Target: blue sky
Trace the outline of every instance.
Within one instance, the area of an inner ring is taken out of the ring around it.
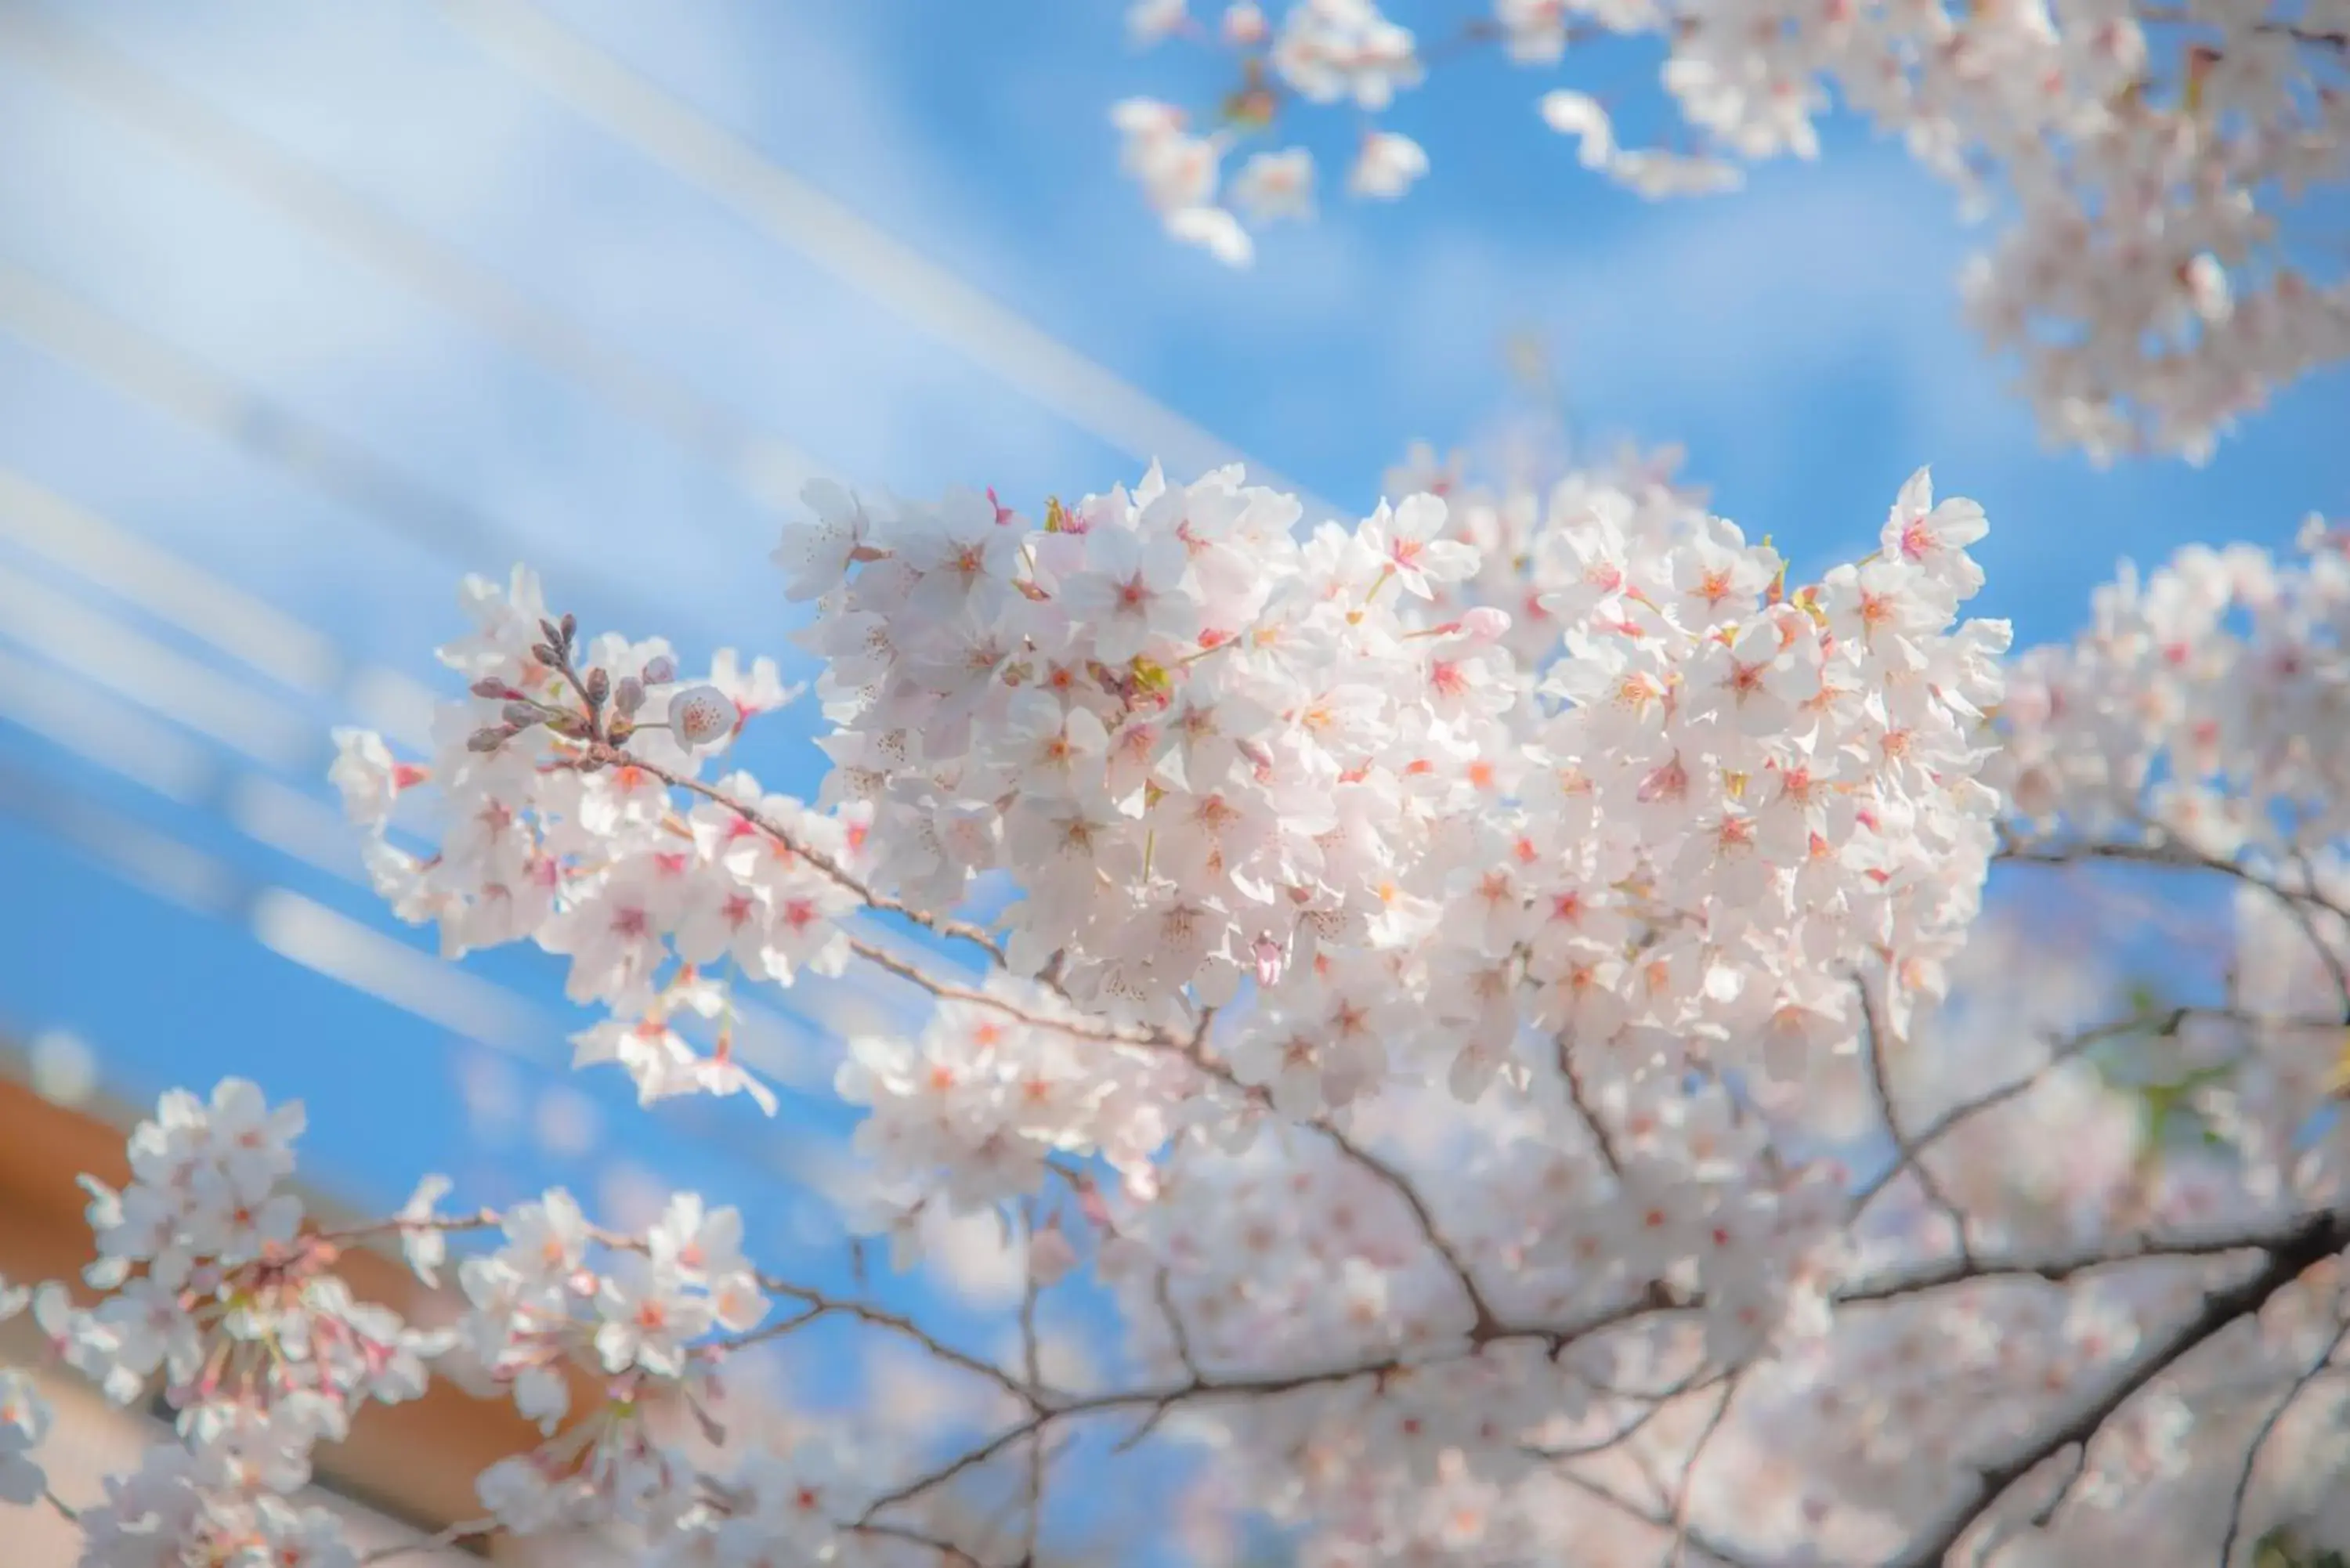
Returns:
[[[806,463],[913,493],[991,483],[1019,502],[1108,488],[1143,464],[1016,369],[965,351],[883,297],[578,113],[494,47],[512,4],[85,1],[30,7],[1,47],[0,229],[0,466],[328,639],[336,666],[308,690],[253,670],[20,534],[0,533],[0,670],[35,672],[0,711],[0,863],[8,872],[0,1029],[72,1032],[124,1094],[240,1071],[310,1103],[318,1179],[365,1201],[394,1201],[422,1168],[449,1168],[492,1197],[546,1181],[682,1180],[748,1199],[775,1247],[822,1239],[821,1209],[774,1180],[819,1168],[843,1122],[803,1105],[772,1130],[742,1104],[643,1119],[608,1078],[562,1081],[542,1064],[567,1025],[552,966],[507,953],[469,966],[501,986],[501,1054],[256,942],[252,896],[271,887],[411,945],[363,890],[245,832],[348,853],[316,824],[329,726],[385,708],[384,670],[432,681],[431,648],[455,629],[454,579],[527,552],[587,624],[783,654],[793,618],[764,562],[778,519],[763,496]],[[1682,441],[1718,509],[1813,563],[1866,547],[1898,484],[1919,462],[1991,511],[1983,611],[2014,618],[2022,641],[2062,636],[2119,555],[2149,559],[2198,537],[2284,543],[2304,510],[2350,511],[2350,382],[2338,373],[2295,387],[2205,468],[2143,462],[2106,472],[2048,451],[1959,320],[1953,276],[1976,238],[1898,151],[1839,123],[1821,163],[1763,169],[1742,195],[1658,207],[1597,185],[1534,113],[1547,77],[1473,63],[1407,97],[1392,119],[1429,147],[1434,175],[1395,209],[1326,199],[1321,224],[1266,234],[1246,274],[1168,243],[1117,167],[1107,105],[1135,90],[1204,103],[1220,86],[1193,56],[1134,57],[1112,0],[639,5],[549,0],[534,16],[616,58],[877,230],[1160,407],[1142,425],[1212,436],[1342,507],[1365,507],[1408,441],[1473,438],[1507,408],[1502,339],[1533,330],[1550,343],[1578,441]],[[255,395],[314,456],[309,468],[261,455],[255,404],[195,421],[155,403],[156,364]],[[220,886],[177,905],[105,868],[108,853],[157,868],[140,832],[193,847]],[[426,543],[316,474],[326,448],[394,477]],[[175,688],[132,669],[109,697],[88,636],[91,615],[157,644]],[[784,786],[812,784],[811,713],[792,712],[747,755]],[[242,753],[190,726],[190,692],[292,734]],[[175,799],[81,754],[109,744],[184,761]],[[1626,49],[1591,68],[1627,92],[1648,62]],[[310,796],[311,815],[270,805],[264,784]],[[577,1140],[577,1093],[605,1136]],[[1350,132],[1334,120],[1308,136],[1329,151]]]

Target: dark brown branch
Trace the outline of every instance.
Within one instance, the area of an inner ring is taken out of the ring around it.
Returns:
[[[2241,1530],[2244,1508],[2262,1452],[2278,1425],[2303,1392],[2331,1367],[2334,1358],[2350,1334],[2350,1324],[2345,1324],[2334,1332],[2314,1363],[2294,1380],[2280,1401],[2268,1413],[2251,1437],[2231,1495],[2228,1521],[2219,1554],[2219,1568],[2228,1568]]]
[[[2013,1255],[1970,1262],[1952,1258],[1876,1274],[1833,1293],[1830,1299],[1839,1306],[1893,1301],[1973,1281],[2034,1278],[2059,1284],[2095,1270],[2162,1261],[2208,1260],[2235,1253],[2275,1251],[2292,1246],[2313,1227],[2330,1217],[2306,1214],[2266,1231],[2131,1238],[2102,1247],[2035,1256]]]
[[[2143,1389],[2234,1324],[2255,1314],[2315,1264],[2350,1247],[2350,1216],[2330,1212],[2308,1220],[2268,1251],[2265,1263],[2237,1283],[2208,1293],[2199,1311],[2160,1340],[2096,1398],[2066,1419],[2039,1433],[2007,1458],[1975,1469],[1964,1500],[1887,1568],[1927,1568],[1942,1562],[1960,1542],[2014,1485],[2062,1451],[2079,1444],[2085,1451],[2107,1421]]]

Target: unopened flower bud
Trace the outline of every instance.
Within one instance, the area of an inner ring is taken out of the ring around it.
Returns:
[[[542,665],[551,668],[559,666],[562,661],[562,657],[552,644],[543,642],[533,646],[531,652],[533,659]]]
[[[1028,1265],[1038,1286],[1050,1286],[1066,1275],[1078,1261],[1074,1247],[1056,1224],[1036,1231],[1031,1237],[1028,1251]]]
[[[467,743],[469,751],[484,753],[496,752],[511,736],[512,732],[495,727],[480,729],[470,735]]]
[[[559,629],[559,644],[567,649],[577,640],[577,620],[575,615],[567,612],[561,618]]]
[[[1253,940],[1251,950],[1260,985],[1268,987],[1277,984],[1285,968],[1286,954],[1283,945],[1269,933],[1262,932]]]
[[[561,628],[554,619],[542,618],[538,624],[546,644],[560,647],[566,640]]]
[[[506,724],[516,729],[525,728],[540,722],[543,717],[542,711],[528,702],[514,701],[505,704],[502,711],[502,717]]]
[[[608,671],[599,667],[590,670],[586,680],[587,694],[591,704],[600,706],[609,698],[611,683]]]
[[[1510,616],[1504,611],[1490,606],[1480,606],[1465,611],[1461,623],[1462,635],[1478,643],[1490,643],[1501,638],[1509,628],[1512,623]]]
[[[616,710],[624,716],[636,714],[645,700],[645,686],[638,677],[629,676],[621,678],[617,686],[614,699]]]
[[[512,695],[511,688],[504,681],[494,677],[484,677],[473,684],[470,690],[475,697],[489,700],[504,699]]]
[[[696,748],[719,741],[733,732],[740,713],[734,702],[715,687],[704,685],[690,688],[676,694],[670,702],[669,720],[673,733],[681,744]]]
[[[642,668],[641,680],[647,687],[665,685],[676,680],[676,669],[673,659],[664,654],[651,659]]]

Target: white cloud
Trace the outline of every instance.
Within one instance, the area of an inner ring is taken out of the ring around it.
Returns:
[[[1102,1361],[1092,1338],[1076,1324],[1045,1318],[1037,1329],[1038,1368],[1043,1383],[1055,1389],[1081,1396],[1102,1387]],[[1018,1369],[1024,1363],[1025,1344],[1016,1325],[1011,1325],[999,1339],[994,1357],[999,1365]]]
[[[935,1208],[925,1215],[922,1224],[925,1275],[966,1304],[977,1308],[1001,1308],[1018,1303],[1024,1289],[1024,1260],[1019,1250],[1009,1241],[1007,1230],[994,1214],[986,1211],[957,1218]]]
[[[942,1429],[972,1424],[997,1407],[997,1397],[965,1374],[943,1364],[920,1349],[886,1337],[873,1335],[865,1342],[863,1402],[888,1428],[924,1441],[934,1441]]]
[[[1524,242],[1482,228],[1430,225],[1413,232],[1389,259],[1326,236],[1310,266],[1267,268],[1248,309],[1271,332],[1278,320],[1307,341],[1345,323],[1375,323],[1376,387],[1404,390],[1412,408],[1486,409],[1505,385],[1502,346],[1509,334],[1532,327],[1546,336],[1570,405],[1602,424],[1632,423],[1645,440],[1677,439],[1684,427],[1717,427],[1743,446],[1763,451],[1820,423],[1819,399],[1868,380],[1887,388],[1898,404],[1903,449],[2021,430],[2028,432],[1957,313],[1953,279],[1964,246],[1941,192],[1898,158],[1862,155],[1784,173],[1780,190],[1649,206],[1596,240],[1565,227],[1574,197],[1562,191],[1559,238]]]

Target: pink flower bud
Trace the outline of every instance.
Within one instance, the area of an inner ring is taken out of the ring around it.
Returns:
[[[1480,606],[1467,611],[1461,618],[1461,633],[1475,642],[1482,644],[1495,641],[1506,632],[1512,624],[1510,615],[1497,607]]]
[[[1028,1261],[1030,1269],[1039,1286],[1049,1286],[1066,1276],[1076,1265],[1077,1259],[1074,1247],[1056,1224],[1034,1232],[1030,1241]]]
[[[670,683],[677,678],[674,661],[669,656],[656,656],[646,664],[640,673],[641,681],[648,686],[657,686]]]
[[[669,707],[669,720],[672,732],[681,743],[694,749],[731,736],[740,713],[733,701],[715,687],[704,685],[690,688],[674,695]]]

